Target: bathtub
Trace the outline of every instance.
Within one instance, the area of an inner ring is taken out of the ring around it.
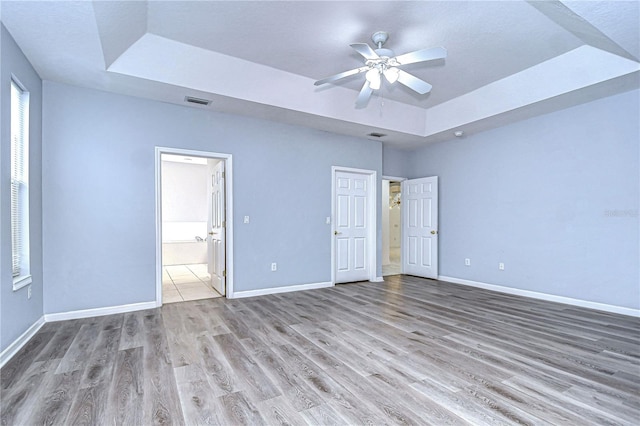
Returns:
[[[162,262],[164,266],[173,265],[196,264],[202,264],[207,263],[207,226],[206,222],[163,222],[162,229]],[[203,238],[203,241],[198,241],[197,237]]]

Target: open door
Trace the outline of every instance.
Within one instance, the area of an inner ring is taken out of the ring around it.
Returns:
[[[421,178],[402,181],[403,229],[403,273],[428,278],[437,279],[438,275],[438,177]]]
[[[208,168],[210,177],[209,190],[208,246],[208,271],[211,277],[212,287],[222,295],[225,296],[226,284],[226,270],[225,241],[226,235],[225,204],[225,186],[224,161],[208,159]]]

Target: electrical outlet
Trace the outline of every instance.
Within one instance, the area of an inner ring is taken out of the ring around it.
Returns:
[[[275,262],[271,264],[271,271],[277,271],[277,262],[276,264]]]
[[[504,263],[499,263],[499,270],[505,270],[505,266]]]
[[[250,223],[250,217],[248,216],[244,216],[244,218],[243,222],[246,224]]]
[[[469,266],[471,265],[471,261],[470,258],[465,258],[465,266]]]
[[[32,287],[33,286],[29,285],[27,291],[27,295],[28,299],[31,299],[32,295]]]
[[[326,217],[326,224],[330,224],[331,223],[331,219],[330,217]]]

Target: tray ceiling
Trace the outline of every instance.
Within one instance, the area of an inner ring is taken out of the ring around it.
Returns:
[[[242,114],[362,137],[373,131],[387,134],[383,142],[400,147],[412,147],[453,137],[454,130],[473,132],[638,87],[640,45],[638,1],[558,1],[538,2],[516,1],[424,1],[414,2],[252,1],[2,1],[0,10],[2,21],[43,79],[181,104],[187,95],[213,100],[211,110]],[[445,46],[449,54],[445,60],[407,66],[406,70],[433,85],[432,93],[421,96],[399,85],[383,85],[364,110],[355,109],[354,102],[363,80],[362,74],[325,87],[314,87],[315,80],[362,65],[362,58],[348,46],[355,42],[369,42],[372,32],[385,29],[391,37],[385,46],[399,54],[428,47]]]

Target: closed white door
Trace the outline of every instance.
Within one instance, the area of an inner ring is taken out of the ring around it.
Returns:
[[[438,177],[421,178],[402,181],[402,210],[404,214],[403,229],[403,273],[428,278],[437,279],[438,273]]]
[[[217,290],[221,295],[225,295],[226,282],[225,240],[226,234],[225,224],[225,190],[224,161],[212,160],[208,160],[210,180],[209,185],[209,215],[208,224],[209,228],[208,249],[208,271],[210,275],[213,288]]]
[[[366,280],[370,278],[369,268],[370,258],[373,254],[369,252],[369,229],[373,225],[369,223],[369,208],[371,188],[369,188],[370,175],[340,171],[336,171],[334,183],[335,187],[334,214],[335,282],[340,283]]]

